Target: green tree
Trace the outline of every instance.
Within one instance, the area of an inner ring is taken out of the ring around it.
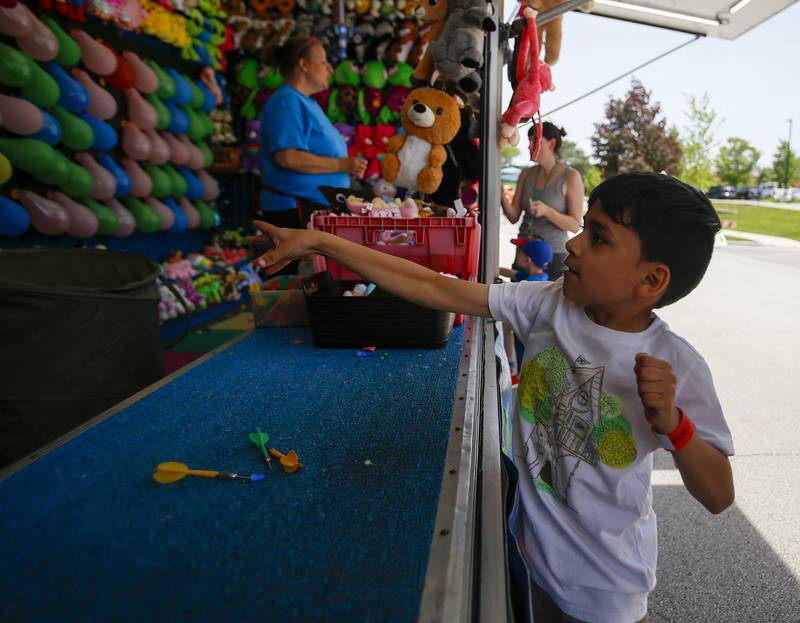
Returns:
[[[761,155],[759,151],[744,139],[731,136],[720,150],[716,160],[716,170],[723,183],[739,186],[750,183],[756,166]]]
[[[603,180],[603,176],[601,170],[595,166],[590,166],[583,175],[584,190],[586,197],[590,194],[594,188],[600,184]]]
[[[584,177],[592,165],[588,155],[574,142],[563,139],[560,151],[561,159],[574,168]]]
[[[785,185],[792,186],[794,182],[800,175],[800,159],[791,149],[790,145],[787,141],[781,140],[773,157],[772,171],[770,173],[771,179],[778,182],[783,186]]]
[[[509,145],[502,148],[500,152],[501,160],[503,168],[514,164],[514,159],[521,154],[521,150],[515,146]]]
[[[638,80],[632,79],[630,92],[622,99],[610,99],[606,107],[606,122],[595,124],[595,134],[592,138],[593,155],[605,177],[632,171],[665,172],[673,176],[679,172],[682,155],[677,130],[667,128],[666,118],[659,118],[662,109],[657,102],[650,104],[651,94]]]
[[[714,183],[715,179],[713,168],[714,161],[712,155],[716,145],[715,131],[718,127],[717,114],[710,106],[709,97],[707,91],[702,97],[688,96],[689,108],[686,112],[689,122],[681,136],[681,144],[683,155],[679,180],[701,189],[706,190]]]

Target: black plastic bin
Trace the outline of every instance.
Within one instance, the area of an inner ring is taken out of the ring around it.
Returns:
[[[0,416],[0,467],[27,455],[128,397],[163,376],[162,350],[159,340],[158,315],[159,294],[155,282],[159,269],[157,264],[142,255],[97,250],[62,248],[44,248],[0,251]]]
[[[304,280],[304,292],[309,313],[314,344],[320,347],[346,347],[359,348],[367,346],[375,346],[381,348],[441,348],[447,343],[453,326],[455,314],[425,308],[394,296],[378,287],[367,297],[342,296],[344,292],[353,288],[357,281],[337,281],[332,279],[329,272],[323,271]]]

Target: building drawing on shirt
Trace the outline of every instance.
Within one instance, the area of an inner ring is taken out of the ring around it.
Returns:
[[[580,356],[570,366],[561,350],[550,346],[523,365],[518,389],[519,415],[533,426],[523,446],[523,459],[529,470],[537,488],[549,494],[566,506],[571,482],[578,469],[585,463],[593,469],[601,469],[605,466],[616,469],[625,468],[636,460],[637,450],[630,424],[622,414],[622,402],[616,394],[603,392],[604,367],[590,367],[590,363]]]

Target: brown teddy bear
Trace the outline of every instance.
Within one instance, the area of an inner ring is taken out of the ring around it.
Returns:
[[[448,157],[443,146],[453,140],[459,129],[461,121],[460,109],[464,106],[459,100],[441,90],[426,87],[410,91],[402,110],[401,119],[405,134],[397,135],[390,139],[386,146],[386,153],[381,163],[382,177],[397,187],[429,194],[437,190],[442,180],[442,166]]]
[[[418,15],[421,21],[425,24],[430,24],[429,39],[429,45],[416,66],[413,78],[418,83],[427,84],[430,80],[434,70],[434,67],[430,45],[436,42],[444,28],[448,9],[448,0],[422,0],[418,8]]]
[[[563,15],[562,15],[537,28],[540,47],[544,47],[545,53],[544,61],[549,65],[554,65],[559,59],[562,37]],[[528,4],[540,13],[546,10],[561,4],[564,0],[528,0]],[[584,12],[590,12],[594,6],[593,0],[591,0],[577,8]]]

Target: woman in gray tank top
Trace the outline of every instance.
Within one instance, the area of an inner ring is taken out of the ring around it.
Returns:
[[[583,183],[579,172],[560,160],[560,148],[565,131],[550,122],[543,122],[542,127],[542,137],[540,150],[534,166],[521,172],[512,204],[504,200],[503,207],[506,216],[513,224],[523,217],[519,232],[519,238],[540,237],[549,242],[553,250],[553,260],[547,272],[551,281],[559,278],[564,270],[564,261],[568,254],[565,248],[568,231],[578,232],[581,226],[584,195]],[[536,125],[529,130],[531,155],[535,150]]]

